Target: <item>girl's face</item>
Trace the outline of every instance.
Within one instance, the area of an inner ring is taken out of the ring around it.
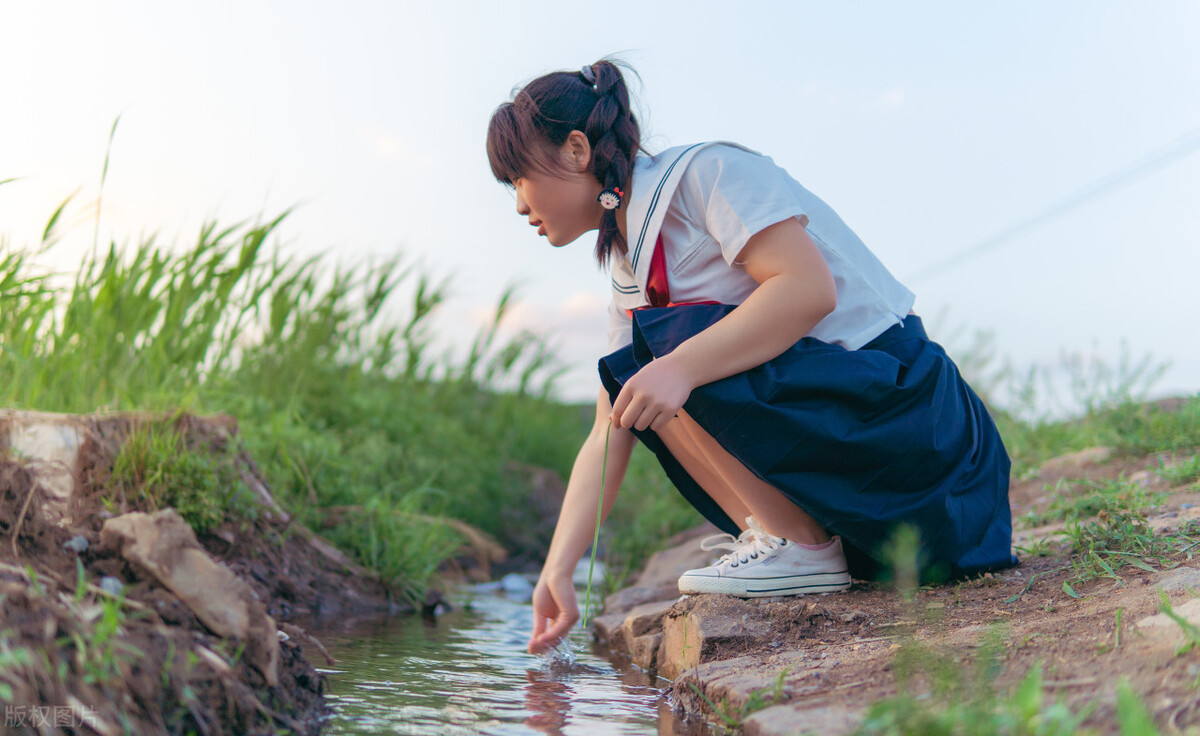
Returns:
[[[559,150],[558,166],[553,172],[531,171],[514,182],[517,213],[528,218],[530,225],[538,228],[538,234],[545,236],[552,246],[559,247],[572,242],[588,231],[598,228],[604,210],[597,200],[602,187],[590,170],[590,149],[584,136],[582,148],[573,134]]]

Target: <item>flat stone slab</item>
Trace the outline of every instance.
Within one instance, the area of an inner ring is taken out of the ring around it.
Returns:
[[[666,617],[663,622],[663,640],[658,656],[659,675],[673,680],[687,670],[708,661],[712,661],[718,648],[743,642],[764,639],[770,636],[771,631],[769,622],[758,620],[745,620],[721,615],[689,612],[684,615]]]
[[[744,720],[742,733],[746,736],[791,736],[798,733],[829,734],[842,734],[852,732],[861,722],[863,717],[862,713],[835,705],[805,707],[804,703],[792,703],[765,708],[750,715]]]
[[[280,651],[276,625],[248,584],[224,566],[214,561],[200,546],[192,529],[174,509],[166,509],[153,514],[133,512],[105,521],[100,536],[102,546],[117,550],[123,557],[145,569],[183,601],[207,627],[219,636],[233,638],[246,643],[247,661],[261,672],[269,685],[277,686]]]
[[[662,620],[667,611],[676,603],[675,599],[652,602],[640,605],[627,612],[621,626],[623,634],[628,641],[662,629]]]
[[[1179,644],[1188,640],[1181,625],[1164,613],[1160,613],[1137,621],[1137,629],[1151,638],[1161,641],[1169,641]],[[1200,627],[1200,598],[1193,598],[1181,604],[1172,606],[1172,610],[1175,614],[1194,626]]]
[[[617,612],[603,614],[592,619],[593,638],[597,641],[606,643],[612,648],[619,651],[624,651],[624,643],[620,641],[620,628],[625,618],[625,612]]]
[[[837,660],[808,650],[786,650],[770,655],[758,654],[708,662],[686,671],[678,678],[684,683],[695,682],[710,700],[717,702],[723,698],[736,705],[742,704],[756,692],[770,692],[780,685],[785,695],[793,695],[820,687],[822,677],[837,664]]]
[[[1195,590],[1200,592],[1200,568],[1185,566],[1180,566],[1163,574],[1157,583],[1157,587],[1164,591],[1181,590]]]

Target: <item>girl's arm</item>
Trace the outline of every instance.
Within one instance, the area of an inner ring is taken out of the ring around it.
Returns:
[[[613,405],[612,420],[616,427],[659,430],[675,416],[695,387],[756,367],[777,356],[806,335],[836,307],[836,290],[830,270],[800,221],[791,218],[768,227],[751,237],[739,256],[746,272],[760,284],[740,306],[715,324],[680,344],[673,352],[646,365],[626,383]]]
[[[604,465],[606,433],[608,437],[607,469],[602,514],[606,518],[615,500],[629,462],[635,439],[630,431],[614,427],[609,431],[611,407],[606,391],[598,396],[595,422],[578,454],[572,470],[546,562],[534,592],[533,601],[534,616],[533,631],[528,648],[531,653],[537,653],[553,646],[564,637],[580,616],[572,579],[575,567],[594,538],[602,472]]]

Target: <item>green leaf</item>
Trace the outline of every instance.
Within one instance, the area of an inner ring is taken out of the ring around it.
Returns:
[[[1125,678],[1122,678],[1118,684],[1117,691],[1117,715],[1121,736],[1156,736],[1160,733],[1149,714]]]
[[[1023,722],[1031,722],[1037,715],[1042,706],[1043,696],[1041,667],[1039,663],[1034,665],[1019,686],[1013,697],[1013,703],[1019,712]]]
[[[44,244],[51,240],[54,234],[54,229],[68,203],[75,197],[79,190],[77,190],[66,197],[53,213],[46,225],[43,232],[41,242]]]
[[[1080,599],[1081,597],[1073,588],[1068,581],[1064,580],[1062,587],[1063,591],[1071,597],[1076,599]]]

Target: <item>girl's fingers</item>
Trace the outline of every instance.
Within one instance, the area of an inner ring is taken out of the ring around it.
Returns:
[[[628,421],[637,417],[634,411],[633,401],[624,388],[618,396],[616,401],[613,406],[612,416],[615,426],[619,429],[627,428],[632,426],[632,422]]]
[[[545,633],[546,646],[552,646],[558,643],[570,630],[574,622],[569,618],[564,617],[556,621]]]
[[[666,413],[665,412],[657,415],[654,420],[650,425],[650,429],[656,432],[661,431],[671,420],[675,418],[675,415]]]
[[[546,625],[546,619],[535,611],[534,616],[533,629],[527,650],[531,653],[536,653],[540,648],[539,640],[543,637]]]
[[[647,429],[657,418],[660,414],[656,409],[648,407],[639,414],[634,426],[640,431]]]

